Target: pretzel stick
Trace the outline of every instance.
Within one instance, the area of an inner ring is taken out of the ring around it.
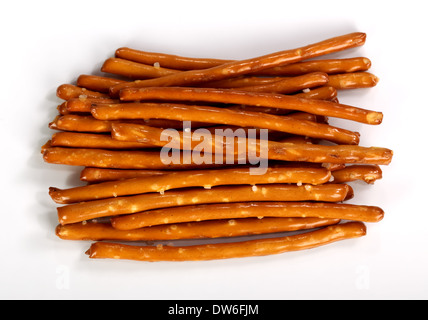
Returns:
[[[66,105],[67,101],[64,102],[59,105],[58,105],[57,109],[60,115],[65,115],[71,113],[67,110]]]
[[[111,86],[118,85],[116,84],[127,82],[123,80],[106,77],[91,75],[80,75],[77,80],[76,85],[79,87],[86,88],[86,89],[98,92],[109,93],[109,89]]]
[[[108,58],[101,67],[101,71],[104,72],[123,76],[128,78],[135,79],[140,79],[155,78],[181,72],[179,71],[160,67],[156,67],[133,62],[132,61],[116,58]],[[129,82],[125,82],[116,85],[123,85]]]
[[[86,240],[99,241],[103,240],[118,241],[149,241],[210,238],[232,237],[294,231],[311,229],[339,223],[339,219],[303,218],[265,218],[261,219],[253,218],[247,218],[245,219],[206,221],[154,226],[149,228],[144,228],[124,231],[113,228],[110,223],[102,223],[92,222],[63,225],[59,224],[56,228],[56,235],[63,240]]]
[[[123,47],[116,50],[115,55],[116,57],[144,64],[152,65],[158,63],[163,67],[181,70],[205,69],[218,66],[227,63],[233,62],[234,60],[219,59],[197,58],[186,57],[162,53],[147,52],[125,47]],[[296,63],[286,66],[263,70],[259,73],[271,75],[273,74],[288,75],[298,75],[311,72],[319,71],[329,73],[338,73],[362,71],[368,70],[372,64],[368,58],[360,57],[356,58],[340,59],[318,60]]]
[[[338,90],[354,89],[359,88],[368,88],[376,86],[379,80],[376,76],[368,72],[358,72],[354,73],[350,73],[333,75],[329,76],[328,85],[334,87]]]
[[[311,89],[309,91],[301,92],[293,95],[296,96],[294,97],[309,99],[325,100],[329,100],[331,101],[336,98],[337,98],[337,91],[334,87],[330,86],[323,86],[323,87]]]
[[[228,89],[200,88],[172,87],[163,88],[161,87],[154,87],[150,88],[133,88],[122,90],[119,98],[123,101],[161,100],[178,101],[197,101],[247,105],[278,108],[282,109],[302,111],[319,115],[341,118],[368,124],[381,124],[383,116],[381,112],[377,112],[360,108],[323,100],[305,99],[293,96],[273,93],[262,93],[248,92],[240,90]]]
[[[94,105],[91,110],[92,115],[97,119],[102,120],[141,119],[153,119],[160,118],[172,120],[191,121],[197,121],[201,119],[210,123],[217,124],[236,125],[242,127],[251,127],[262,128],[327,140],[338,143],[347,144],[358,144],[359,140],[359,135],[358,133],[324,124],[290,118],[291,117],[273,115],[264,113],[240,111],[222,108],[203,106],[193,106],[180,104],[162,103],[122,103],[114,105]]]
[[[159,155],[159,151],[145,151],[123,150],[94,149],[84,148],[73,148],[51,147],[45,149],[43,153],[43,158],[45,162],[55,164],[90,167],[121,169],[140,169],[161,170],[196,169],[222,167],[231,165],[224,162],[221,164],[203,164],[192,162],[188,164],[180,159],[174,159],[169,165],[162,162]]]
[[[125,214],[130,214],[150,210],[171,207],[177,207],[201,204],[226,203],[256,201],[313,201],[336,202],[343,201],[353,194],[353,190],[349,185],[343,184],[328,184],[313,186],[313,187],[282,184],[266,184],[268,185],[240,186],[220,186],[209,189],[193,188],[177,190],[171,190],[163,194],[157,193],[148,193],[132,196],[102,199],[67,205],[57,208],[58,218],[59,223],[64,225],[104,217],[110,217]]]
[[[334,179],[334,183],[340,183],[353,181],[357,180],[361,180],[369,184],[373,184],[377,180],[382,178],[382,172],[381,168],[377,165],[351,165],[353,166],[348,166],[342,169],[332,172]]]
[[[267,141],[261,145],[261,140],[241,138],[235,138],[231,144],[233,143],[233,148],[229,148],[225,145],[223,137],[214,135],[204,143],[204,151],[215,152],[225,155],[232,153],[236,155],[240,158],[241,154],[240,144],[246,146],[245,151],[247,152],[251,150],[254,154],[261,154],[261,150],[263,150],[268,159],[287,161],[300,161],[320,163],[338,163],[389,164],[392,158],[393,153],[390,149],[375,147],[369,147],[342,145],[336,145],[332,146],[311,144],[294,144],[271,141]],[[135,124],[131,124],[117,123],[112,126],[112,137],[117,140],[135,142],[143,141],[152,145],[163,147],[170,145],[181,149],[194,150],[199,144],[199,136],[193,137],[191,143],[184,143],[183,132],[178,132],[166,136],[170,139],[169,143],[162,138],[165,132],[156,128]]]
[[[105,182],[93,185],[71,188],[62,190],[58,188],[50,188],[49,193],[53,200],[58,203],[72,203],[97,199],[153,192],[163,192],[169,190],[178,188],[246,184],[252,185],[256,184],[275,183],[307,183],[317,185],[329,181],[330,177],[330,172],[324,168],[294,167],[296,168],[266,168],[266,172],[261,175],[252,174],[251,168],[233,168],[202,170],[177,171],[169,174],[157,176],[136,178],[118,181]]]
[[[64,147],[85,148],[108,149],[132,149],[149,148],[154,146],[146,143],[120,141],[112,139],[110,135],[98,134],[94,134],[74,132],[58,132],[52,135],[51,142],[51,147]]]
[[[81,181],[85,181],[89,183],[96,183],[108,181],[120,180],[133,178],[145,176],[167,174],[169,171],[155,170],[134,170],[114,169],[110,169],[96,168],[86,167],[81,171],[80,178]]]
[[[104,99],[84,98],[71,98],[64,103],[66,109],[68,113],[90,113],[92,103],[93,104],[110,104],[119,103],[121,102],[117,99]]]
[[[102,133],[111,132],[111,125],[116,121],[98,120],[91,116],[70,114],[58,116],[49,124],[49,129],[68,131]],[[125,122],[148,125],[153,127],[182,129],[184,124],[180,121],[161,119],[141,119],[139,120],[123,120],[119,122]],[[197,127],[206,124],[198,122],[196,123],[192,123],[192,126]]]
[[[153,79],[137,81],[130,83],[121,84],[111,87],[110,94],[113,97],[117,97],[120,91],[125,88],[140,87],[180,86],[184,85],[197,84],[210,81],[225,79],[251,73],[257,72],[261,70],[288,64],[347,49],[363,45],[367,36],[363,33],[352,33],[305,46],[295,49],[282,51],[250,59],[231,62],[207,69],[185,71]]]
[[[110,98],[108,94],[98,92],[79,87],[74,85],[68,84],[63,84],[58,87],[56,92],[58,97],[64,100],[68,100],[72,98],[86,97],[89,98]]]
[[[340,219],[367,222],[378,222],[383,219],[384,213],[382,209],[377,207],[346,204],[315,202],[251,202],[241,203],[195,205],[183,207],[165,208],[116,217],[111,217],[111,223],[114,228],[121,230],[129,230],[163,224],[222,219],[233,219],[257,217],[280,217],[285,218],[294,217],[308,217],[321,218]]]
[[[249,240],[247,241],[199,245],[177,247],[171,246],[136,246],[113,243],[101,242],[94,242],[86,252],[90,258],[106,258],[123,259],[143,261],[194,261],[263,256],[283,253],[286,252],[310,249],[342,240],[360,237],[366,235],[366,226],[361,222],[349,222],[346,223],[329,226],[313,231],[307,231],[300,234],[274,238]]]

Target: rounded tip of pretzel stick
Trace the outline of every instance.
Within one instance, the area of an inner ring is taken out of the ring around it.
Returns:
[[[374,112],[369,112],[366,117],[367,123],[370,124],[378,124],[382,123],[383,119],[383,114],[380,112],[376,112],[372,111]]]

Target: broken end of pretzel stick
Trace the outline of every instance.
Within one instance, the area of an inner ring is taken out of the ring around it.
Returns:
[[[366,236],[366,227],[364,223],[360,222],[348,222],[326,227],[317,230],[304,232],[299,234],[282,237],[250,240],[246,241],[198,245],[186,246],[165,246],[161,245],[153,246],[136,246],[117,243],[99,242],[94,242],[86,252],[90,259],[101,259],[105,258],[144,261],[198,261],[263,256],[314,248],[329,244],[338,241]]]

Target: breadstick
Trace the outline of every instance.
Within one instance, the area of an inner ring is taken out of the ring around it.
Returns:
[[[125,47],[116,50],[115,55],[116,57],[141,63],[151,65],[158,63],[163,67],[181,70],[205,69],[218,66],[227,63],[233,62],[234,60],[219,59],[197,58],[186,57],[162,53],[147,52]],[[277,74],[282,75],[298,75],[306,73],[318,71],[325,72],[330,74],[337,73],[364,71],[369,69],[371,65],[370,59],[363,57],[356,57],[358,58],[321,60],[308,61],[292,64],[285,66],[268,69],[259,72],[260,74],[271,75]]]
[[[101,68],[102,72],[114,74],[123,76],[128,78],[135,79],[142,79],[155,78],[164,76],[180,72],[180,71],[160,67],[156,67],[133,62],[132,61],[116,58],[108,58],[104,63]],[[125,82],[116,85],[124,85],[129,82]]]
[[[113,228],[110,223],[87,222],[64,225],[59,224],[56,228],[56,235],[63,240],[85,240],[100,241],[104,240],[117,241],[151,241],[208,238],[233,237],[283,232],[311,229],[339,223],[340,219],[302,218],[242,218],[244,219],[206,221],[154,226],[149,228],[144,228],[124,231]]]
[[[120,180],[133,178],[138,177],[154,175],[158,175],[167,174],[169,171],[155,170],[136,170],[114,169],[110,169],[96,168],[86,167],[81,171],[80,178],[81,181],[85,181],[89,183],[96,183],[108,181]]]
[[[64,225],[103,217],[108,217],[126,214],[131,214],[143,211],[162,208],[186,206],[199,204],[222,203],[244,202],[253,201],[313,201],[336,202],[343,201],[349,198],[353,194],[353,190],[349,185],[343,184],[332,184],[314,185],[310,187],[284,184],[265,184],[267,185],[239,186],[221,186],[204,189],[200,188],[192,188],[176,190],[171,190],[164,193],[148,193],[132,196],[102,199],[67,205],[57,208],[58,218],[59,223]]]
[[[368,88],[376,86],[379,80],[380,79],[371,73],[367,72],[356,72],[354,73],[350,73],[333,75],[329,76],[328,86],[332,86],[338,90],[354,89],[359,88]]]
[[[376,164],[389,164],[392,158],[393,154],[392,150],[386,148],[339,145],[293,144],[281,142],[269,141],[261,144],[261,140],[241,138],[236,138],[232,141],[233,145],[232,151],[228,152],[229,148],[225,144],[221,136],[211,135],[211,139],[207,141],[204,145],[206,149],[225,155],[232,153],[238,157],[241,157],[239,144],[246,145],[245,152],[251,151],[255,154],[261,154],[262,147],[268,159],[286,161],[303,161],[307,162],[340,164],[347,163]],[[119,123],[112,125],[112,137],[117,140],[135,142],[143,141],[150,144],[160,147],[164,147],[171,143],[174,147],[189,150],[194,150],[200,142],[198,138],[194,138],[188,143],[184,143],[183,132],[177,132],[173,135],[167,135],[171,139],[169,142],[163,141],[162,136],[164,131],[151,127],[135,124],[127,124]]]
[[[218,66],[200,70],[192,70],[176,73],[162,77],[153,79],[135,81],[131,83],[119,84],[110,88],[110,96],[117,97],[120,91],[125,88],[142,87],[178,86],[195,84],[234,77],[278,66],[284,65],[347,49],[363,45],[367,36],[363,33],[352,33],[305,46],[295,49],[282,51],[255,58],[231,62]]]
[[[384,213],[380,207],[346,204],[315,202],[251,202],[241,203],[237,203],[217,204],[195,205],[183,207],[165,208],[116,217],[111,217],[111,223],[114,228],[121,230],[129,230],[163,224],[210,220],[223,219],[234,219],[256,217],[280,217],[284,218],[293,217],[308,217],[350,220],[366,222],[378,222],[383,219]]]
[[[193,169],[210,168],[230,166],[224,162],[221,164],[201,164],[193,162],[188,164],[183,162],[182,159],[174,160],[169,164],[165,164],[160,160],[159,151],[145,151],[123,150],[92,149],[86,148],[74,148],[52,147],[44,150],[43,157],[44,161],[48,163],[76,166],[121,169],[139,169],[162,170]]]
[[[264,239],[258,239],[239,242],[234,242],[185,246],[178,247],[172,246],[136,246],[104,242],[96,242],[92,244],[86,253],[90,258],[102,258],[123,259],[143,261],[194,261],[263,256],[283,253],[286,252],[310,249],[342,240],[360,237],[366,235],[366,226],[361,222],[349,222],[325,227],[312,231],[307,231],[300,234],[287,236]]]
[[[258,93],[232,89],[198,88],[174,87],[154,87],[150,88],[131,88],[122,90],[119,98],[123,101],[163,100],[172,101],[199,101],[221,103],[250,105],[254,106],[269,107],[291,110],[302,111],[319,115],[341,118],[368,124],[381,124],[383,116],[382,113],[351,106],[323,100],[305,99],[293,96],[273,93]]]
[[[377,165],[351,165],[353,166],[348,166],[342,169],[332,172],[334,179],[334,183],[340,183],[353,181],[357,180],[361,180],[369,184],[373,184],[377,180],[382,179],[382,172],[381,168]]]
[[[64,147],[85,148],[108,149],[129,149],[152,148],[153,146],[147,143],[135,142],[130,142],[114,140],[110,135],[73,132],[58,132],[52,135],[51,142],[51,147]]]
[[[109,89],[111,86],[118,85],[116,84],[127,82],[123,80],[106,77],[91,75],[80,75],[77,80],[76,85],[79,87],[86,88],[86,89],[98,92],[109,93]]]
[[[91,112],[94,118],[101,120],[142,119],[155,119],[160,118],[172,120],[191,121],[197,121],[203,119],[207,122],[217,124],[236,125],[242,127],[249,127],[262,128],[327,140],[337,143],[346,144],[358,144],[359,140],[359,134],[351,131],[316,122],[295,119],[284,116],[280,116],[257,112],[248,112],[222,108],[203,106],[194,106],[181,104],[161,103],[122,103],[114,105],[93,105]]]
[[[169,190],[178,188],[229,185],[250,184],[248,185],[271,183],[306,183],[315,185],[324,183],[329,181],[331,172],[324,168],[297,167],[293,168],[286,168],[266,168],[266,172],[262,175],[252,174],[250,168],[233,168],[202,170],[177,171],[165,175],[144,177],[130,179],[118,181],[105,182],[97,184],[66,189],[62,189],[51,187],[49,193],[53,200],[58,203],[72,203],[112,197],[146,193],[151,192],[163,192]]]
[[[86,97],[89,98],[110,98],[108,94],[103,93],[85,89],[86,88],[81,88],[77,86],[69,84],[62,84],[64,85],[60,85],[57,89],[57,96],[60,98],[64,100],[68,100],[72,98]]]

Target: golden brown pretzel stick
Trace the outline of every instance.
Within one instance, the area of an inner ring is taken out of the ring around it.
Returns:
[[[64,102],[59,105],[58,105],[57,109],[59,113],[59,115],[65,115],[71,113],[67,110],[66,105],[67,101]]]
[[[109,93],[109,88],[112,86],[117,85],[117,84],[126,82],[126,81],[118,79],[107,77],[92,75],[80,75],[77,80],[76,85],[79,87],[85,88],[94,91],[98,92]]]
[[[177,224],[153,226],[154,227],[129,230],[119,230],[112,227],[110,223],[87,222],[64,225],[59,224],[56,228],[56,235],[63,240],[86,240],[99,241],[103,240],[118,241],[149,241],[209,238],[232,237],[272,233],[293,231],[311,229],[339,223],[340,219],[302,218],[248,218],[244,219],[205,221]]]
[[[85,115],[67,114],[68,115],[57,116],[53,121],[49,123],[49,129],[68,131],[85,132],[102,133],[111,132],[111,125],[116,121],[108,121],[100,120],[96,119],[90,115],[89,116]],[[180,121],[162,119],[142,119],[138,120],[128,120],[130,121],[123,120],[119,122],[126,122],[149,125],[153,127],[168,128],[173,128],[182,129],[184,124]],[[202,123],[192,123],[192,126],[197,127],[204,124]]]
[[[93,104],[112,104],[121,102],[117,99],[105,99],[83,98],[71,98],[64,103],[65,106],[64,106],[68,113],[90,113],[92,103]]]
[[[81,181],[85,181],[89,183],[95,183],[108,181],[128,179],[132,178],[145,176],[167,174],[169,171],[155,170],[136,170],[114,169],[108,169],[87,167],[81,171],[80,178]]]
[[[191,261],[220,259],[237,258],[278,254],[291,251],[304,250],[326,245],[337,241],[364,236],[366,233],[366,226],[361,222],[349,222],[325,227],[312,231],[304,232],[300,234],[274,238],[249,240],[248,241],[198,245],[175,247],[177,246],[136,246],[104,242],[94,242],[86,252],[90,258],[102,258],[123,259],[143,261]]]
[[[274,76],[295,76],[312,72],[324,72],[330,75],[341,73],[345,73],[363,71],[367,71],[371,66],[371,62],[368,58],[362,57],[355,57],[357,58],[337,59],[313,60],[309,61],[305,61],[269,69],[264,70],[260,72],[256,72],[255,74],[260,74]]]
[[[204,69],[214,67],[232,61],[232,60],[215,59],[205,58],[196,58],[184,57],[176,55],[162,53],[148,52],[143,51],[125,47],[121,47],[123,48],[118,48],[115,52],[116,57],[140,63],[149,65],[153,65],[157,63],[162,67],[180,70],[185,70]]]
[[[345,144],[359,144],[359,134],[348,130],[335,127],[329,125],[310,121],[295,119],[290,117],[273,115],[257,112],[250,112],[221,108],[205,106],[194,106],[181,104],[163,103],[121,103],[114,105],[94,105],[91,110],[92,115],[97,119],[102,120],[141,119],[153,119],[160,118],[172,120],[189,121],[197,121],[203,119],[208,123],[219,124],[234,125],[244,127],[251,127],[267,129],[328,140],[334,142]]]
[[[297,92],[304,89],[311,88],[319,87],[328,84],[329,80],[329,76],[325,73],[317,72],[307,74],[294,77],[286,78],[285,79],[264,84],[236,88],[244,91],[259,92],[266,92],[288,94]]]
[[[154,87],[150,88],[131,88],[122,90],[119,98],[123,101],[163,100],[172,101],[197,101],[221,103],[250,105],[254,106],[269,107],[291,110],[302,111],[319,115],[341,118],[368,124],[381,124],[383,116],[382,113],[374,111],[337,103],[330,101],[309,99],[305,99],[293,96],[273,93],[262,93],[248,92],[240,90],[228,89],[202,88],[170,87]]]
[[[114,228],[121,230],[129,230],[163,224],[176,223],[222,219],[230,219],[266,217],[280,217],[285,218],[294,217],[305,217],[339,219],[367,222],[378,222],[383,219],[384,213],[382,209],[378,207],[347,204],[315,202],[250,202],[242,203],[238,203],[194,205],[190,206],[158,209],[127,215],[112,217],[110,222]]]
[[[131,149],[150,148],[154,146],[146,143],[120,141],[112,139],[111,135],[97,134],[74,132],[57,132],[52,135],[51,142],[51,147],[63,147],[86,148],[109,149]]]
[[[337,91],[334,87],[330,86],[324,86],[322,87],[303,91],[305,92],[301,92],[293,95],[296,96],[294,97],[309,99],[328,100],[333,101],[333,99],[337,98]]]
[[[267,141],[261,145],[261,140],[241,138],[236,138],[229,142],[233,147],[230,152],[238,156],[242,156],[239,144],[246,145],[245,152],[251,151],[255,154],[260,154],[262,149],[267,159],[287,161],[300,161],[322,163],[338,163],[389,164],[393,154],[392,150],[386,148],[343,145],[334,145],[298,144],[290,144],[272,141]],[[118,140],[135,142],[144,141],[147,143],[161,147],[173,146],[175,148],[190,149],[194,150],[199,143],[199,137],[204,137],[204,135],[195,135],[194,140],[189,143],[184,143],[183,133],[177,131],[173,134],[164,136],[170,138],[170,143],[161,138],[165,132],[156,128],[135,124],[131,124],[117,123],[112,126],[112,137]],[[228,149],[222,138],[214,135],[211,139],[204,143],[204,147],[220,154],[227,155]]]
[[[334,183],[340,183],[353,181],[357,180],[361,180],[369,184],[373,184],[377,180],[382,179],[382,172],[381,168],[377,165],[352,165],[336,171],[332,174],[334,178]]]
[[[64,100],[68,100],[72,98],[86,97],[89,98],[110,98],[108,94],[103,93],[85,89],[86,88],[81,88],[77,86],[69,84],[63,84],[58,87],[56,92],[58,97]]]
[[[351,48],[363,45],[367,36],[363,33],[353,33],[329,39],[313,44],[294,49],[282,51],[250,59],[231,62],[207,69],[185,71],[158,78],[138,81],[131,83],[120,84],[110,88],[110,96],[117,97],[120,91],[125,88],[139,87],[168,86],[178,86],[195,84],[234,77],[278,66],[284,65]]]
[[[163,194],[157,193],[148,193],[132,196],[102,199],[67,205],[57,208],[59,223],[64,225],[103,217],[110,217],[125,214],[131,214],[143,211],[171,207],[177,207],[201,204],[226,203],[257,201],[313,201],[336,202],[343,201],[349,198],[353,194],[353,190],[349,185],[343,184],[328,184],[313,186],[312,187],[283,184],[269,184],[265,185],[243,186],[220,186],[209,189],[193,188],[175,190],[171,190]]]
[[[333,75],[329,76],[329,80],[328,85],[334,87],[338,90],[354,89],[359,88],[368,88],[376,86],[379,80],[378,77],[371,73],[367,72],[356,72],[354,73],[350,73]]]
[[[101,68],[101,71],[104,72],[124,76],[133,79],[140,79],[155,78],[181,72],[177,70],[173,70],[161,67],[158,67],[137,63],[127,60],[116,58],[110,58],[106,60]],[[124,82],[116,85],[126,84],[128,82]]]
[[[158,63],[163,67],[181,70],[206,69],[234,61],[235,60],[186,57],[162,53],[149,52],[123,47],[116,50],[115,55],[116,57],[141,63],[151,65]],[[301,62],[265,70],[258,72],[262,74],[296,75],[318,71],[329,73],[340,73],[362,71],[368,70],[371,65],[370,59],[363,57],[355,57],[357,58],[318,60]]]
[[[260,175],[252,174],[251,168],[233,168],[202,170],[177,171],[166,175],[143,177],[124,180],[107,182],[91,185],[66,189],[50,188],[49,193],[53,200],[58,203],[72,203],[97,199],[153,192],[162,192],[173,189],[191,187],[249,184],[250,185],[272,183],[307,183],[315,185],[324,183],[329,181],[331,172],[324,168],[295,167],[293,168],[266,168],[266,172]]]
[[[159,151],[145,151],[123,150],[92,149],[86,148],[73,148],[51,147],[44,150],[43,157],[44,161],[48,163],[76,166],[122,169],[134,169],[167,170],[213,168],[218,167],[231,166],[227,164],[201,164],[193,162],[189,164],[179,160],[175,161],[169,164],[165,164],[160,160]]]

